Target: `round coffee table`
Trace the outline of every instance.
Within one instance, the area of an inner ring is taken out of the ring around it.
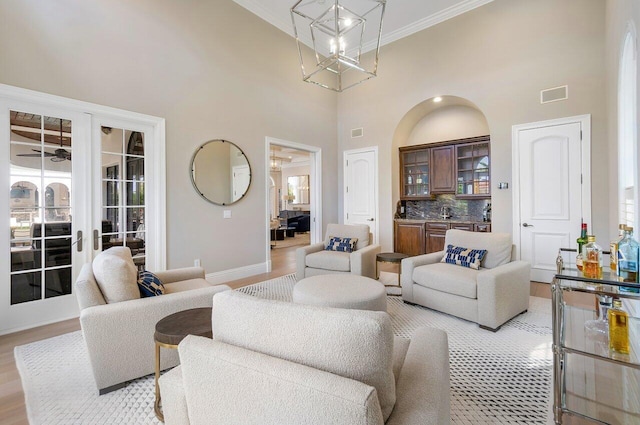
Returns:
[[[383,284],[371,278],[356,275],[344,274],[328,274],[309,277],[301,280],[295,284],[292,295],[294,303],[328,307],[381,311],[386,311],[386,290]]]
[[[378,263],[381,262],[399,264],[398,277],[398,283],[396,287],[401,287],[400,279],[401,275],[402,268],[401,267],[401,263],[402,259],[410,257],[407,254],[390,252],[380,253],[376,255],[376,278],[379,279],[379,272]],[[388,286],[393,286],[392,284]]]
[[[212,338],[212,325],[211,321],[212,313],[212,307],[206,308],[198,308],[181,311],[170,315],[157,322],[154,335],[155,345],[155,402],[154,407],[155,413],[158,419],[164,422],[163,412],[160,406],[161,399],[158,382],[160,375],[160,347],[166,348],[177,349],[179,343],[188,335],[194,335]]]

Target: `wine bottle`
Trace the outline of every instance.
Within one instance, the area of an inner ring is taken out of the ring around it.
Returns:
[[[577,240],[577,245],[576,265],[579,270],[583,270],[583,246],[588,243],[587,236],[587,224],[582,222],[581,227],[581,236]]]

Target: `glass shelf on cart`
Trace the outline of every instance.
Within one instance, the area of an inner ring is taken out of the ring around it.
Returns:
[[[565,267],[560,273],[556,274],[556,278],[559,282],[560,287],[564,290],[569,290],[614,296],[620,298],[640,299],[640,283],[626,282],[620,282],[615,272],[611,270],[607,267],[603,267],[602,278],[598,279],[585,277],[581,270],[573,267]]]
[[[640,324],[640,318],[631,316],[629,318],[629,330],[630,350],[629,354],[621,354],[609,350],[607,333],[602,333],[587,329],[584,323],[597,319],[595,310],[563,304],[564,326],[563,334],[564,340],[562,345],[570,350],[574,350],[604,358],[618,361],[623,363],[636,365],[640,367]]]

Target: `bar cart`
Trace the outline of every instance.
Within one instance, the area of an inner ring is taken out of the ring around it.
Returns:
[[[560,261],[552,285],[553,356],[554,360],[553,380],[554,396],[553,415],[556,424],[562,424],[565,413],[594,423],[611,424],[640,424],[640,285],[618,282],[616,273],[605,267],[601,279],[586,278],[573,264],[564,264]],[[603,317],[604,313],[595,308],[595,303],[599,300],[602,304],[614,298],[622,299],[625,310],[629,315],[630,354],[620,354],[609,350],[608,339],[608,325]],[[566,301],[572,292],[594,295],[594,308],[585,308]]]

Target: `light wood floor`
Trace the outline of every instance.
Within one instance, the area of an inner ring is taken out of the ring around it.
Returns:
[[[19,332],[0,337],[0,425],[28,425],[21,382],[15,363],[13,351],[15,347],[81,329],[78,319],[73,319]],[[226,283],[233,289],[282,276],[295,272],[295,251],[297,246],[275,249],[271,251],[272,267],[272,272],[253,276]],[[531,282],[531,295],[547,298],[550,298],[550,285],[542,283]],[[588,306],[593,306],[593,299],[579,299],[576,301]],[[394,265],[383,265],[380,270],[394,271]],[[570,422],[574,425],[579,422]]]

